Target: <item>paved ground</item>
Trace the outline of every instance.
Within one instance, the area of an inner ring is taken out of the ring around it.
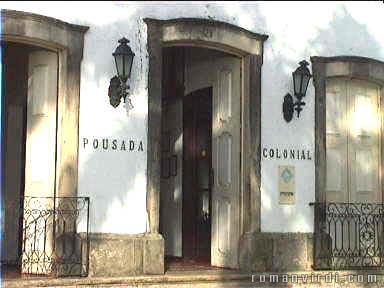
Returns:
[[[144,276],[116,277],[104,277],[62,278],[26,277],[22,278],[13,276],[5,279],[2,287],[13,287],[17,288],[24,287],[100,287],[130,287],[139,288],[143,287],[160,288],[170,287],[191,288],[203,288],[210,287],[214,288],[271,287],[312,287],[316,288],[329,287],[384,287],[384,271],[377,271],[371,274],[377,275],[375,283],[368,283],[368,274],[354,271],[323,272],[291,272],[287,274],[279,273],[257,273],[253,274],[253,283],[251,273],[243,273],[232,270],[203,269],[199,270],[168,271],[164,275]],[[329,283],[330,277],[333,277],[333,282]],[[338,278],[335,284],[336,273]],[[360,279],[356,278],[360,273]],[[359,279],[363,283],[357,283]]]

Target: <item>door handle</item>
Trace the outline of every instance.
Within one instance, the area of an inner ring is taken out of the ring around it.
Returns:
[[[211,184],[211,189],[214,185],[214,170],[212,167],[210,170],[210,174],[211,182],[210,180]]]

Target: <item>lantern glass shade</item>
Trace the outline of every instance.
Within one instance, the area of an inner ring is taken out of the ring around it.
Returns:
[[[121,80],[122,82],[126,82],[129,77],[130,79],[131,70],[133,62],[134,54],[131,49],[131,48],[126,44],[130,42],[125,38],[123,38],[119,40],[120,44],[112,55],[114,56],[115,60],[116,68],[118,76]]]
[[[300,94],[302,79],[301,75],[297,74],[299,73],[294,73],[298,70],[296,70],[293,74],[294,89],[294,93],[295,95],[299,95]]]
[[[300,97],[304,97],[308,86],[311,75],[308,68],[307,69],[308,61],[307,63],[305,60],[300,62],[300,67],[297,68],[293,73],[294,91],[295,95],[299,96]]]

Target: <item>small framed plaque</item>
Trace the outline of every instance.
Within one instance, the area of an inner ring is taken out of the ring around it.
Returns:
[[[279,204],[283,204],[294,205],[295,203],[295,167],[293,166],[279,166]]]

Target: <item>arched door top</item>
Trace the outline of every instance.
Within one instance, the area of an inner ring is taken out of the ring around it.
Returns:
[[[376,59],[364,57],[356,56],[342,56],[326,57],[312,56],[311,58],[314,81],[319,81],[319,79],[324,79],[332,77],[349,77],[358,78],[369,81],[374,82],[380,85],[380,86],[384,86],[384,62]]]
[[[57,50],[60,49],[67,49],[71,51],[82,58],[83,46],[83,38],[85,33],[89,28],[88,26],[84,26],[72,24],[54,18],[32,13],[3,9],[1,12],[2,30],[1,35],[1,40],[17,42],[44,47],[45,48]]]
[[[222,50],[226,52],[232,52],[236,54],[245,55],[249,54],[254,55],[262,55],[263,51],[263,43],[268,37],[267,35],[255,33],[229,23],[207,19],[193,18],[182,18],[167,20],[159,20],[148,18],[143,19],[147,25],[156,26],[158,33],[160,33],[160,40],[165,46],[170,45],[196,45],[200,47],[204,47]]]

